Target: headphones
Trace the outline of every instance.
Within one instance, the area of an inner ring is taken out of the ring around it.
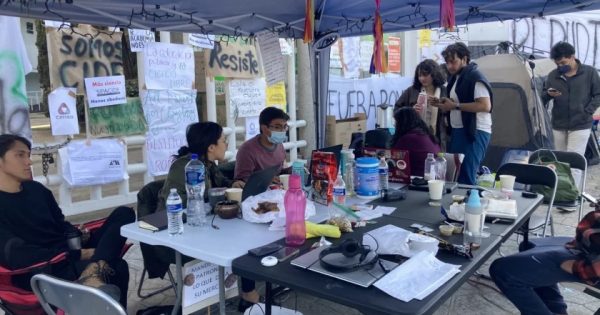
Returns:
[[[349,238],[336,245],[333,245],[323,250],[319,254],[319,260],[322,267],[327,270],[334,272],[348,272],[363,268],[370,269],[376,264],[379,258],[377,253],[365,245],[355,239]],[[357,260],[356,258],[360,254]]]

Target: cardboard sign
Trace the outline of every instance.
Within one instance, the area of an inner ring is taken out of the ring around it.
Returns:
[[[126,168],[124,156],[126,148],[124,144],[115,139],[98,139],[89,141],[72,141],[65,147],[59,149],[59,153],[62,163],[63,178],[71,187],[78,186],[102,185],[109,183],[118,182],[129,178],[125,168]]]
[[[184,45],[156,42],[154,43],[148,43],[144,52],[144,67],[145,83],[146,89],[165,90],[191,90],[195,88],[194,83],[195,78],[194,57],[193,49],[189,45]]]
[[[185,265],[183,273],[183,307],[186,308],[193,304],[202,302],[212,297],[218,297],[219,291],[219,278],[218,265],[212,264],[207,262],[195,260]],[[237,276],[232,273],[231,266],[225,269],[225,282],[224,280],[226,295],[229,296],[233,292],[237,293]]]
[[[128,98],[125,104],[111,106],[92,108],[88,108],[88,117],[90,134],[95,137],[106,137],[110,136],[117,137],[144,134],[147,129],[147,125],[144,116],[139,98]]]
[[[122,104],[126,102],[125,78],[122,76],[97,77],[91,78],[85,78],[86,92],[88,103],[90,108]]]
[[[266,88],[266,106],[271,107],[276,107],[281,109],[285,112],[287,112],[287,105],[285,85],[284,82],[279,82]]]
[[[215,42],[215,46],[213,50],[205,53],[205,63],[208,76],[221,76],[229,78],[256,78],[262,76],[262,67],[259,63],[258,56],[254,44],[245,44],[236,42],[226,43]]]
[[[228,86],[228,95],[227,99],[229,104],[229,113],[233,118],[242,117],[259,116],[260,112],[265,108],[265,92],[266,84],[264,79],[260,78],[259,79],[249,80],[230,80]]]
[[[266,81],[269,86],[285,80],[285,73],[286,73],[283,62],[283,58],[278,36],[274,33],[268,31],[257,35],[261,55],[261,59],[265,73]]]
[[[146,43],[155,42],[155,34],[152,30],[133,29],[129,29],[129,40],[130,48],[132,52],[143,52],[146,46]]]
[[[51,122],[52,131],[52,135],[56,136],[63,135],[76,135],[80,133],[76,107],[76,89],[72,88],[66,88],[62,87],[55,90],[48,95],[49,110],[49,114]]]
[[[75,87],[78,94],[84,94],[84,78],[93,77],[123,75],[122,45],[121,41],[122,33],[116,32],[111,36],[98,32],[90,25],[80,25],[74,28],[76,34],[69,30],[61,30],[50,28],[47,32],[49,63],[50,67],[49,71],[52,88],[65,87]],[[78,34],[96,34],[93,39]]]
[[[193,33],[195,34],[188,34],[188,40],[191,45],[195,46],[200,48],[213,49],[215,41],[215,35],[201,34],[197,34]]]

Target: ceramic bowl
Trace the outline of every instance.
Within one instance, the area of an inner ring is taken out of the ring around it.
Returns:
[[[238,215],[240,211],[240,207],[238,202],[234,200],[230,201],[221,201],[216,204],[215,208],[215,212],[220,218],[225,219],[229,219],[236,218]]]

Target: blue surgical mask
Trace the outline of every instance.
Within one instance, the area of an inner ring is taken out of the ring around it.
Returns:
[[[287,136],[285,131],[271,131],[271,135],[268,139],[271,143],[276,144],[280,144],[284,143],[287,139]]]
[[[568,65],[562,65],[557,67],[558,72],[562,75],[566,74],[567,72],[571,71],[571,66],[567,64]]]

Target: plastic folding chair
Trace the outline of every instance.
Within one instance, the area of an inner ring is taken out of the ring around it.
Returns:
[[[516,177],[516,182],[526,185],[543,185],[552,188],[552,193],[545,216],[544,221],[540,223],[529,221],[529,226],[523,229],[525,234],[542,228],[543,228],[542,234],[545,238],[548,224],[551,226],[551,235],[554,236],[554,227],[552,223],[551,213],[556,192],[557,182],[557,175],[551,168],[544,166],[529,164],[508,163],[501,166],[496,173],[496,181],[498,181],[500,175],[512,175]]]
[[[89,314],[94,315],[98,314],[127,315],[127,313],[119,303],[109,295],[99,289],[60,279],[44,274],[37,274],[31,278],[31,286],[41,305],[48,315],[57,315],[53,308],[57,308],[67,314]]]
[[[540,155],[551,154],[555,157],[557,161],[569,164],[571,168],[581,171],[579,183],[575,183],[580,193],[577,198],[577,199],[571,202],[554,202],[554,207],[574,207],[578,208],[578,221],[580,221],[582,217],[583,206],[584,202],[582,194],[585,190],[586,186],[587,168],[587,161],[585,157],[576,152],[572,152],[540,149],[532,153],[529,159],[529,162],[536,160]]]

